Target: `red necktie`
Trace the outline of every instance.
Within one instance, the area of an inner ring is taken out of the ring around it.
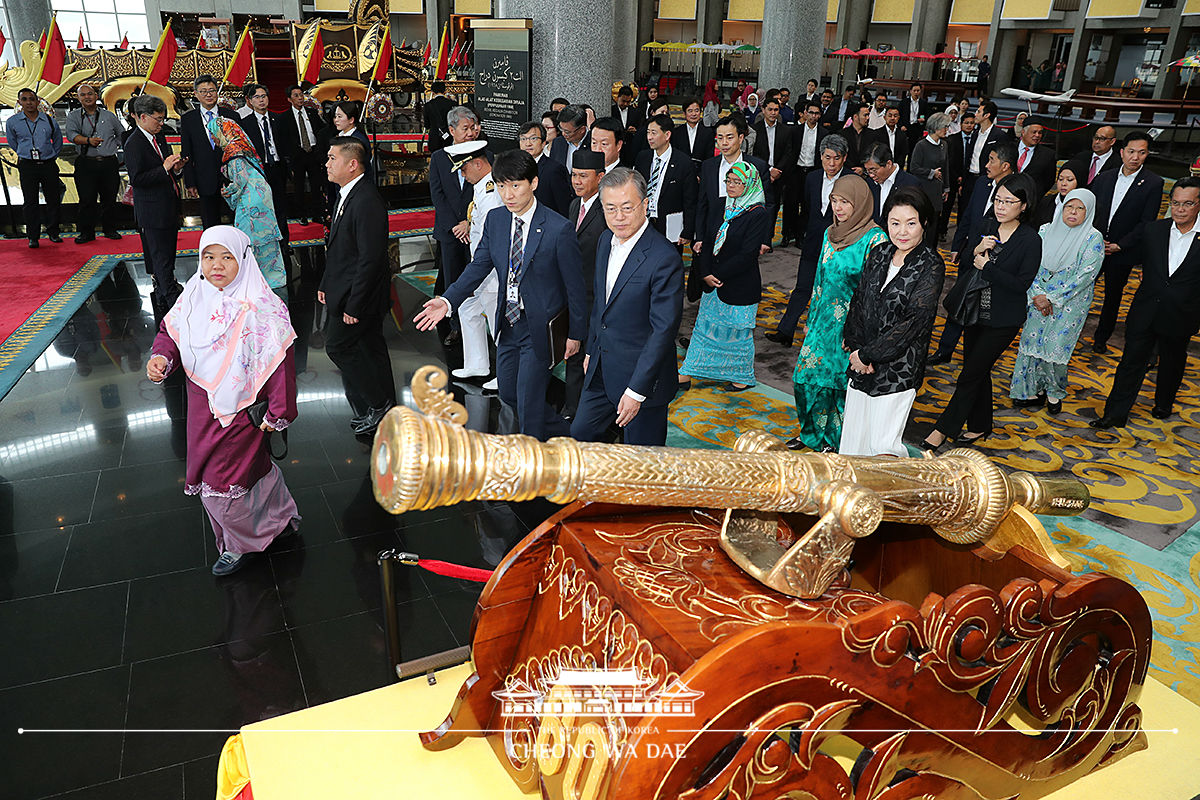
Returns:
[[[1092,183],[1094,180],[1098,171],[1099,161],[1098,155],[1094,155],[1090,170],[1089,171],[1088,184]]]
[[[581,226],[583,221],[586,214],[587,209],[581,200],[580,209],[576,227],[577,231]]]
[[[1024,166],[1027,160],[1029,152],[1029,149],[1025,148],[1021,154],[1018,161],[1018,172],[1023,171]]]

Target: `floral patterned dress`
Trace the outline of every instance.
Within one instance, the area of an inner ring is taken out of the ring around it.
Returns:
[[[875,227],[854,243],[837,252],[829,244],[827,232],[824,238],[808,315],[806,332],[793,377],[794,392],[800,429],[799,438],[813,450],[836,449],[840,441],[845,401],[849,355],[843,348],[843,331],[852,297],[858,285],[868,252],[876,245],[887,240],[887,233]]]
[[[234,214],[234,225],[249,236],[256,261],[269,287],[278,294],[285,290],[287,275],[279,243],[281,236],[274,210],[272,190],[261,170],[246,158],[236,156],[223,163],[222,170],[229,183],[225,193],[226,200]]]

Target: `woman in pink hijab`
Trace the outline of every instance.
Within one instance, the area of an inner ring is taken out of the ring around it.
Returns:
[[[214,226],[204,231],[200,241],[200,269],[192,276],[162,323],[147,364],[147,378],[158,384],[179,366],[184,370],[188,392],[187,453],[185,495],[199,495],[215,534],[219,557],[211,571],[218,576],[232,574],[246,564],[246,554],[263,551],[276,537],[298,530],[300,515],[280,471],[269,455],[268,432],[285,429],[297,416],[295,370],[292,345],[296,337],[286,305],[267,284],[255,260],[249,236],[231,226]],[[260,426],[252,422],[247,409],[263,400],[267,404]]]

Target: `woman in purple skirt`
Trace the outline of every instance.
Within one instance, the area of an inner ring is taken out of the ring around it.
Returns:
[[[296,338],[285,303],[271,291],[255,261],[249,237],[233,226],[215,226],[204,231],[200,243],[200,266],[162,322],[147,365],[148,379],[160,384],[176,367],[182,367],[187,379],[188,402],[186,494],[199,495],[215,533],[219,557],[212,569],[213,575],[229,575],[243,567],[246,554],[263,551],[278,536],[298,530],[300,515],[278,467],[270,458],[267,432],[284,429],[296,418],[296,385],[292,343]],[[259,401],[267,401],[261,429],[250,420],[247,409]]]

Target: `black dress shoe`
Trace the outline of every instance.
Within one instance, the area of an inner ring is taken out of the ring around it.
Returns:
[[[373,408],[369,410],[365,418],[359,425],[354,428],[355,435],[373,435],[379,424],[387,413],[392,408],[392,404],[386,404],[382,407],[377,409]]]
[[[105,238],[116,241],[117,240],[121,240],[124,236],[122,234],[116,231],[106,232],[104,234]]]
[[[750,385],[737,385],[732,382],[728,382],[725,387],[726,391],[731,392],[739,392],[747,390],[753,387]]]
[[[795,437],[786,441],[785,445],[787,449],[795,451],[802,450],[807,447],[800,437]]]
[[[930,365],[939,365],[949,363],[952,354],[944,354],[936,351],[926,362]]]
[[[95,241],[96,237],[93,235],[84,235],[78,236],[74,240],[77,245],[89,243]]]
[[[31,239],[28,243],[28,248],[35,249],[40,247],[39,241],[35,239]]]
[[[1039,407],[1046,403],[1046,395],[1038,395],[1037,397],[1028,399],[1013,399],[1013,408],[1030,408]]]
[[[1169,408],[1165,408],[1155,405],[1150,412],[1154,418],[1162,420],[1169,418],[1173,411]]]
[[[1090,427],[1100,429],[1107,429],[1115,427],[1124,427],[1127,423],[1127,418],[1104,415],[1097,419],[1092,420],[1088,423]]]
[[[443,338],[442,342],[444,346],[451,347],[457,344],[461,338],[457,331],[451,331],[448,335]]]
[[[1051,415],[1058,415],[1062,409],[1062,401],[1048,401],[1046,405],[1047,413]]]
[[[790,347],[794,338],[790,335],[786,335],[780,332],[776,331],[764,335],[764,338],[771,341],[786,347]]]
[[[62,243],[62,237],[57,233],[49,233],[47,236],[48,240],[54,243]]]
[[[1108,349],[1105,341],[1094,341],[1091,349],[1093,353],[1100,354],[1108,354]]]
[[[987,431],[982,433],[972,435],[970,432],[963,433],[955,439],[955,445],[962,447],[968,447],[974,445],[980,441],[987,438],[991,435],[992,431]]]

